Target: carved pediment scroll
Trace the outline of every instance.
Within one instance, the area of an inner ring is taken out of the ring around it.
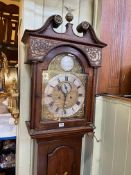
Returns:
[[[89,60],[91,66],[93,66],[97,67],[101,65],[101,49],[106,46],[106,44],[102,42],[97,38],[93,28],[92,27],[89,23],[85,21],[81,23],[77,26],[77,30],[79,33],[83,33],[83,37],[80,37],[76,35],[73,31],[73,25],[72,23],[68,21],[66,25],[66,29],[65,33],[58,33],[53,29],[56,28],[62,24],[62,17],[59,15],[54,15],[50,17],[49,17],[44,26],[39,29],[35,30],[25,30],[22,40],[25,44],[28,43],[29,47],[30,45],[28,52],[29,56],[27,62],[30,63],[35,60],[36,61],[42,61],[43,58],[52,48],[57,47],[61,44],[71,45],[79,47],[87,56]]]

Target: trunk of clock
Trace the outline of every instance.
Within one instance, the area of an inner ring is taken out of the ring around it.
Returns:
[[[82,139],[83,135],[78,135],[74,136],[72,135],[70,136],[62,137],[53,139],[53,137],[46,139],[35,139],[35,145],[34,149],[35,154],[34,159],[34,168],[33,175],[80,175],[80,169],[81,151]]]
[[[85,133],[93,132],[93,131],[92,127],[86,127],[88,126],[65,128],[54,129],[48,130],[42,130],[32,129],[31,126],[30,122],[26,122],[27,128],[30,135],[32,139],[34,139],[35,143],[34,150],[34,155],[33,164],[34,162],[33,171],[33,175],[80,175],[81,154],[82,141],[82,137],[83,137]]]

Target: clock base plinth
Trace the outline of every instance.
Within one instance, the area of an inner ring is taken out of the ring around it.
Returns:
[[[80,127],[68,128],[64,129],[64,128],[61,129],[41,131],[30,129],[30,122],[26,122],[27,127],[30,135],[35,141],[34,152],[34,166],[33,175],[80,175],[80,171],[81,153],[82,139],[83,135],[87,132],[91,132],[93,128],[87,127]]]

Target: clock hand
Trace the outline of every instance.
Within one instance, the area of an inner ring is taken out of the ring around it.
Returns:
[[[64,110],[66,99],[67,93],[63,92],[62,87],[59,85],[57,86],[59,91],[61,91],[64,96],[64,99],[63,108]],[[66,89],[66,88],[65,87],[65,89]]]
[[[64,109],[66,101],[67,93],[63,93],[64,97],[64,102],[63,109]]]
[[[68,92],[67,87],[65,83],[64,85],[66,92],[67,94]]]
[[[63,111],[66,106],[66,102],[67,96],[69,92],[69,89],[67,85],[63,83],[63,89],[61,85],[58,85],[58,90],[61,91],[64,96],[63,109]]]

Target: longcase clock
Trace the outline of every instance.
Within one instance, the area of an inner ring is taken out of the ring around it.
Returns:
[[[99,40],[98,40],[92,27],[88,22],[84,21],[77,26],[77,31],[83,34],[82,38],[73,33],[73,27],[71,15],[68,13],[66,16],[67,21],[65,33],[58,33],[53,30],[62,24],[62,17],[58,15],[51,16],[46,22],[43,27],[37,30],[26,30],[22,39],[26,46],[27,56],[26,64],[30,64],[32,73],[31,80],[31,94],[30,121],[26,122],[29,133],[31,138],[35,139],[34,168],[34,175],[80,175],[81,146],[82,142],[82,138],[85,133],[93,132],[94,97],[95,93],[97,70],[101,65],[102,53],[102,48],[107,45]]]

